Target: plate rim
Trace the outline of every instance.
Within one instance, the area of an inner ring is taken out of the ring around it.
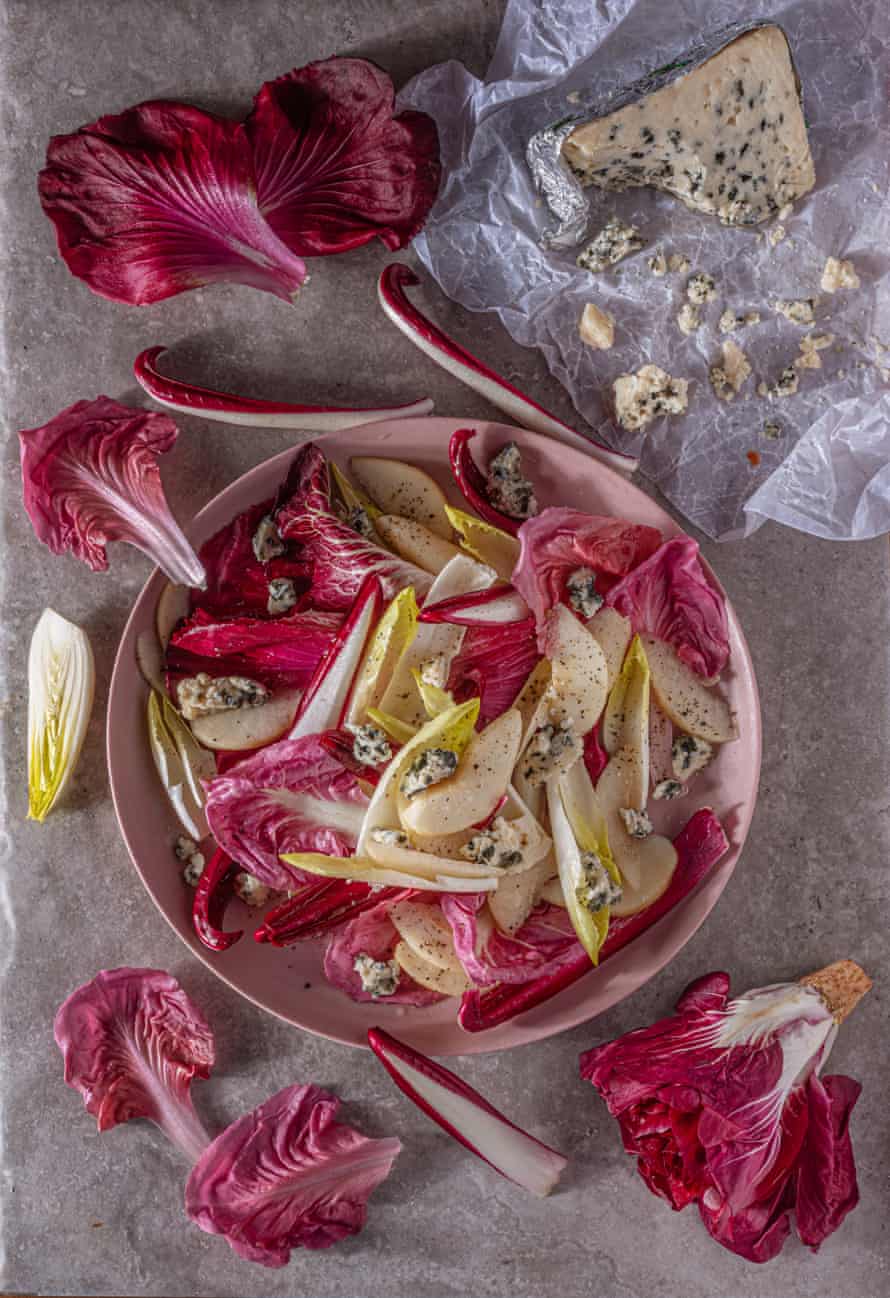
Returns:
[[[744,850],[758,798],[762,765],[762,719],[759,688],[747,638],[722,583],[704,556],[700,557],[709,579],[724,597],[741,648],[745,673],[750,682],[753,723],[749,744],[754,779],[729,852],[686,898],[599,968],[620,972],[618,964],[642,939],[649,939],[691,910],[693,901],[708,893],[708,900],[691,913],[679,939],[672,939],[641,978],[634,972],[628,985],[615,987],[596,1009],[584,1011],[590,996],[582,997],[572,1012],[550,1025],[534,1022],[520,1030],[521,1021],[545,1015],[588,980],[589,974],[542,1005],[485,1033],[467,1033],[458,1027],[464,1048],[443,1048],[435,1053],[446,1056],[496,1053],[550,1038],[599,1016],[657,976],[688,944],[715,908]],[[127,674],[141,679],[134,655],[124,654],[125,646],[135,642],[134,628],[153,584],[167,580],[161,569],[154,567],[136,595],[119,640],[109,684],[105,731],[106,758],[111,796],[120,833],[133,866],[152,903],[187,949],[240,997],[291,1026],[337,1044],[368,1050],[368,1042],[310,1025],[274,1007],[240,985],[190,931],[187,935],[158,897],[140,863],[127,828],[127,818],[117,784],[112,753],[114,724],[129,685]],[[380,435],[398,425],[418,426],[439,434],[470,425],[483,434],[492,429],[518,435],[519,440],[552,447],[557,439],[496,420],[431,415],[381,421],[308,437],[260,461],[225,485],[181,527],[188,538],[227,496],[280,463],[284,468],[303,444],[316,440],[335,449],[340,437]],[[572,445],[560,443],[562,453],[583,463],[587,474],[602,475],[658,511],[669,524],[669,535],[690,535],[663,506],[629,478]]]

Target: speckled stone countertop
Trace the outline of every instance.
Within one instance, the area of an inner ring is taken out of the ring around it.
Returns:
[[[707,548],[746,628],[761,685],[765,744],[761,794],[748,846],[721,902],[695,938],[660,976],[595,1022],[538,1045],[461,1062],[461,1072],[522,1123],[573,1156],[562,1189],[542,1203],[501,1181],[413,1109],[366,1054],[304,1035],[252,1008],[190,956],[154,908],[128,861],[109,798],[104,746],[104,708],[116,643],[149,564],[132,549],[114,547],[110,575],[94,575],[71,558],[55,559],[37,543],[20,506],[16,428],[35,426],[80,397],[139,398],[129,367],[140,349],[162,341],[174,348],[175,371],[218,386],[293,399],[369,404],[433,395],[439,413],[481,418],[492,410],[414,351],[378,313],[373,281],[386,256],[378,246],[314,263],[311,284],[295,309],[246,288],[209,288],[139,311],[96,298],[64,269],[36,199],[35,180],[48,136],[145,98],[180,97],[222,111],[241,112],[262,80],[333,51],[371,56],[402,82],[430,62],[456,57],[483,73],[501,21],[498,0],[309,0],[303,4],[182,0],[5,0],[2,50],[6,157],[4,265],[6,440],[4,471],[3,737],[8,817],[2,848],[3,1218],[7,1292],[96,1295],[329,1295],[333,1298],[501,1298],[652,1298],[870,1298],[888,1293],[887,914],[890,794],[887,541],[844,547],[765,527],[743,545]],[[852,1123],[863,1202],[816,1258],[793,1241],[776,1262],[757,1269],[715,1247],[692,1209],[676,1215],[649,1194],[621,1148],[617,1128],[576,1070],[579,1050],[664,1014],[688,979],[715,968],[729,969],[737,989],[795,976],[842,956],[856,957],[878,984],[840,1035],[829,1066],[865,1083]],[[100,1137],[77,1096],[64,1086],[50,1024],[61,999],[99,969],[124,964],[169,968],[204,1009],[217,1034],[219,1060],[212,1086],[194,1087],[206,1125],[217,1128],[286,1084],[309,1079],[339,1092],[350,1117],[370,1134],[399,1134],[405,1146],[394,1173],[373,1197],[366,1231],[327,1254],[299,1252],[281,1272],[252,1266],[186,1222],[181,1201],[186,1168],[152,1126],[135,1122]],[[73,791],[44,827],[25,822],[25,659],[28,636],[45,604],[83,624],[96,647],[97,705]],[[173,508],[184,519],[241,472],[289,444],[284,434],[209,425],[184,417],[181,440],[162,466]],[[515,346],[487,317],[463,314],[427,285],[424,299],[444,326],[570,421],[573,411],[539,356]]]

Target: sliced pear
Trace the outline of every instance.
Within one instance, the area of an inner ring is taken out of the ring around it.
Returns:
[[[445,514],[447,499],[438,484],[426,473],[416,466],[396,459],[366,456],[353,456],[350,460],[350,469],[359,483],[385,515],[396,514],[415,521],[447,540],[451,538],[451,528]]]
[[[501,579],[509,582],[520,556],[520,542],[509,534],[455,507],[447,506],[446,513],[449,522],[460,535],[462,548],[475,558],[493,568]]]
[[[325,877],[359,881],[381,886],[424,891],[473,893],[492,890],[498,886],[498,879],[494,876],[462,878],[437,875],[433,877],[413,874],[383,867],[364,857],[336,857],[318,853],[283,853],[281,859],[299,870]]]
[[[646,800],[634,802],[634,797],[639,791],[642,776],[638,751],[626,746],[615,753],[600,776],[596,790],[598,803],[605,820],[608,841],[612,856],[619,870],[627,898],[632,898],[647,894],[650,876],[655,880],[667,874],[668,882],[678,856],[670,840],[655,834],[643,839],[633,838],[626,831],[620,812],[622,808],[643,809]],[[623,900],[619,905],[634,903]]]
[[[430,682],[443,686],[452,660],[460,650],[465,634],[465,628],[449,624],[420,623],[414,637],[399,660],[379,707],[409,726],[420,726],[427,720],[427,712],[413,675],[413,671],[423,671],[428,664],[436,663],[440,672],[440,681]],[[496,581],[495,572],[463,554],[459,554],[446,565],[432,584],[428,597],[431,602],[472,590],[485,589]]]
[[[438,905],[430,905],[407,900],[391,906],[388,916],[405,944],[421,959],[441,969],[462,973],[462,967],[455,950],[451,927]]]
[[[368,838],[366,846],[368,856],[377,866],[405,873],[412,873],[425,878],[479,879],[492,875],[492,868],[462,858],[440,856],[411,846],[407,847],[375,839],[373,835]]]
[[[147,684],[161,695],[166,695],[164,655],[156,633],[152,630],[143,630],[136,638],[135,655],[140,672]]]
[[[166,649],[172,633],[178,624],[190,614],[190,595],[187,587],[176,583],[167,582],[161,591],[156,608],[155,620],[157,632],[162,648]]]
[[[541,705],[550,684],[552,672],[549,659],[542,658],[527,679],[512,705],[520,713],[522,721],[522,732],[520,746],[520,753],[524,749],[534,730],[543,722],[541,718],[542,712]]]
[[[517,710],[511,709],[494,720],[470,741],[454,775],[424,790],[408,800],[398,791],[400,822],[411,832],[426,835],[453,833],[476,824],[484,818],[508,785],[518,756],[521,733],[521,717]]]
[[[399,592],[390,603],[373,632],[355,681],[345,722],[348,726],[366,723],[368,709],[379,705],[394,674],[399,660],[416,634],[418,622],[418,609],[413,588],[407,587]]]
[[[677,865],[678,858],[676,850],[668,838],[654,834],[643,840],[628,840],[636,848],[640,882],[636,887],[626,874],[622,873],[622,898],[611,906],[611,914],[617,917],[632,915],[648,906],[662,895],[670,883]]]
[[[538,895],[540,900],[545,901],[549,903],[566,909],[567,905],[561,881],[558,876],[550,878],[545,882]],[[498,893],[492,895],[496,897]]]
[[[602,730],[604,747],[612,755],[622,748],[631,749],[636,756],[633,766],[634,776],[628,788],[630,801],[624,805],[640,809],[645,808],[649,786],[649,731],[650,675],[648,665],[639,638],[635,636],[621,670],[609,695],[604,713]]]
[[[497,890],[490,894],[489,901],[490,912],[499,930],[510,935],[515,934],[524,924],[541,894],[541,890],[557,868],[550,848],[545,858],[530,868],[519,873],[510,873],[500,880]]]
[[[654,699],[650,699],[649,718],[649,752],[650,786],[653,788],[662,781],[674,779],[672,756],[673,728],[670,720]]]
[[[446,996],[459,997],[469,988],[470,982],[462,968],[458,971],[442,968],[420,957],[404,940],[397,943],[394,952],[394,958],[402,970],[423,987]]]
[[[196,740],[205,747],[216,750],[250,750],[270,743],[287,733],[293,721],[301,696],[301,690],[281,690],[260,706],[231,709],[194,719],[189,723]]]
[[[568,719],[579,737],[585,735],[598,721],[607,697],[607,672],[605,656],[598,642],[578,619],[561,603],[551,610],[546,627],[547,655],[551,663],[551,682],[546,694],[547,709],[550,720],[557,723]]]
[[[671,647],[662,641],[647,636],[641,638],[651,673],[651,688],[658,704],[677,727],[696,737],[714,743],[724,743],[735,739],[738,733],[734,717],[725,699],[718,693],[704,685],[699,677],[678,658]]]
[[[632,629],[630,621],[616,610],[604,605],[586,624],[587,629],[599,643],[603,651],[606,661],[609,689],[611,689],[621,669],[632,635]]]
[[[436,575],[456,556],[462,553],[457,546],[415,520],[393,515],[380,515],[375,522],[375,529],[390,548],[403,558],[430,573]]]

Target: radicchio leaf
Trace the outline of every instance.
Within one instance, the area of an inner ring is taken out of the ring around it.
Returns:
[[[507,936],[494,927],[487,940],[480,946],[478,938],[478,915],[486,901],[486,893],[463,896],[444,895],[440,906],[451,927],[456,952],[469,979],[479,987],[497,983],[520,984],[551,974],[576,957],[578,946],[574,929],[563,921],[566,914],[561,908],[546,905],[536,908],[515,935]]]
[[[178,434],[175,424],[166,415],[127,407],[105,396],[69,406],[42,427],[19,431],[24,503],[37,536],[56,554],[70,551],[97,572],[108,568],[105,546],[109,540],[122,540],[145,552],[174,582],[200,587],[206,578],[202,564],[170,513],[159,474],[157,457],[172,448]]]
[[[95,1116],[100,1133],[133,1118],[146,1118],[156,1123],[192,1161],[198,1158],[209,1140],[195,1112],[189,1092],[192,1078],[207,1079],[215,1059],[213,1036],[207,1022],[173,977],[157,969],[124,968],[103,971],[70,995],[56,1013],[53,1033],[65,1060],[65,1082],[82,1094],[87,1111]]]
[[[39,181],[40,202],[56,229],[59,249],[70,271],[101,296],[126,304],[146,305],[211,282],[232,281],[259,288],[291,302],[306,278],[306,266],[263,218],[257,203],[253,158],[244,125],[220,118],[189,105],[168,101],[149,101],[84,126],[72,134],[52,137]]]
[[[661,543],[661,534],[654,528],[607,516],[598,516],[567,508],[548,508],[521,525],[518,532],[521,545],[520,557],[513,574],[513,583],[534,614],[538,627],[542,629],[547,612],[558,602],[567,602],[566,583],[571,573],[580,568],[590,568],[597,574],[599,591],[603,595],[611,583],[610,579],[629,573],[655,552]]]
[[[292,545],[284,555],[262,563],[254,555],[252,540],[262,519],[274,511],[275,501],[274,497],[240,513],[201,547],[200,557],[207,574],[207,589],[191,591],[191,607],[205,609],[220,616],[249,613],[266,616],[269,596],[269,581],[278,578],[287,578],[294,582],[295,590],[299,595],[308,588],[312,565],[297,552],[300,548]]]
[[[368,801],[354,776],[324,749],[317,734],[294,740],[286,739],[265,747],[207,783],[206,811],[209,827],[220,845],[246,870],[270,888],[286,891],[309,878],[280,860],[281,853],[318,852],[335,856],[351,855]]]
[[[262,85],[245,126],[253,149],[259,207],[268,222],[290,249],[303,256],[337,253],[362,245],[376,236],[391,250],[403,247],[420,229],[436,195],[441,173],[436,125],[428,115],[410,110],[394,116],[394,93],[391,79],[382,69],[363,59],[337,57],[315,62]]]
[[[324,971],[329,982],[357,1002],[373,1002],[381,1007],[391,1004],[406,1004],[420,1007],[432,1005],[442,999],[441,994],[421,986],[402,970],[395,992],[385,997],[375,997],[363,988],[361,979],[354,967],[356,956],[369,955],[376,961],[386,962],[392,958],[399,936],[388,915],[391,904],[410,896],[411,892],[391,893],[388,897],[381,891],[379,905],[363,913],[332,935],[325,952]]]
[[[606,602],[629,619],[636,634],[649,634],[672,645],[680,659],[691,669],[706,678],[716,677],[726,664],[729,654],[729,636],[725,602],[720,592],[708,582],[700,561],[698,543],[686,536],[670,539],[607,594]]]
[[[203,1232],[224,1236],[232,1249],[243,1258],[270,1267],[286,1266],[293,1248],[324,1249],[361,1230],[365,1222],[369,1195],[388,1175],[402,1146],[396,1138],[370,1139],[353,1128],[334,1119],[340,1103],[336,1097],[312,1085],[286,1087],[230,1126],[208,1147],[191,1172],[185,1191],[186,1211]]]
[[[212,676],[240,675],[255,679],[271,687],[288,688],[305,688],[325,651],[331,643],[341,622],[339,615],[330,612],[296,611],[273,620],[248,617],[219,621],[211,614],[198,610],[172,633],[166,653],[167,671],[176,676],[206,672]]]
[[[529,618],[509,626],[471,627],[466,630],[460,650],[451,663],[447,687],[457,703],[478,695],[480,699],[479,727],[483,727],[510,707],[540,659],[533,620]]]
[[[419,600],[427,593],[433,579],[429,573],[373,544],[337,516],[331,505],[329,470],[326,459],[315,443],[307,443],[298,452],[288,477],[294,492],[282,505],[275,518],[282,537],[302,542],[305,556],[313,563],[311,598],[314,607],[337,610],[350,608],[364,580],[373,574],[379,578],[385,599],[391,599],[406,586],[412,586]]]
[[[726,1248],[754,1262],[764,1262],[779,1253],[790,1231],[790,1214],[796,1211],[800,1238],[815,1250],[859,1200],[847,1120],[860,1088],[848,1078],[818,1079],[836,1035],[836,1023],[830,1006],[815,988],[797,983],[768,986],[729,1000],[729,977],[719,972],[698,980],[680,997],[675,1015],[583,1053],[580,1072],[597,1088],[620,1125],[626,1149],[638,1157],[638,1169],[651,1190],[679,1209],[696,1201],[710,1234]]]

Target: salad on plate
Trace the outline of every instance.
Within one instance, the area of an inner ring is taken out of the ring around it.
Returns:
[[[461,1026],[476,1032],[542,1002],[636,936],[690,892],[728,847],[720,821],[696,796],[702,773],[737,736],[737,722],[720,685],[730,654],[724,597],[703,570],[695,540],[615,517],[540,505],[516,443],[504,442],[484,465],[474,459],[472,428],[452,435],[448,458],[466,508],[456,508],[426,471],[398,459],[360,454],[341,467],[311,441],[297,451],[276,496],[239,514],[203,546],[204,587],[166,586],[157,604],[157,637],[139,641],[140,665],[150,684],[148,735],[156,766],[182,830],[172,845],[193,894],[194,929],[204,945],[221,952],[244,935],[225,928],[225,908],[234,895],[264,912],[253,937],[276,946],[323,939],[326,979],[355,1001],[421,1007],[454,997]]]

